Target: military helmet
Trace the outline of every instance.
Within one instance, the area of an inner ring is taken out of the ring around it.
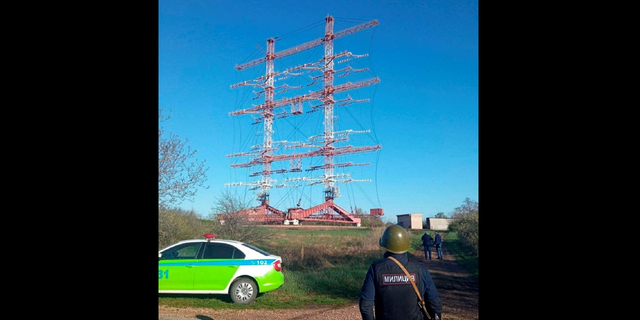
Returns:
[[[404,228],[398,225],[391,225],[385,229],[379,241],[379,245],[384,248],[388,251],[398,254],[407,252],[410,246],[409,235]]]

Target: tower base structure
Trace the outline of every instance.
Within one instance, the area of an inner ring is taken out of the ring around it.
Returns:
[[[255,222],[263,224],[282,224],[286,217],[286,213],[275,208],[271,206],[267,203],[262,203],[261,205],[256,207],[240,211],[238,213],[245,216],[246,220],[251,222]]]
[[[333,202],[332,198],[326,198],[324,203],[305,209],[299,207],[293,208],[289,208],[286,213],[271,206],[267,203],[263,203],[259,206],[237,212],[244,217],[247,221],[262,224],[285,224],[285,221],[290,221],[297,220],[300,222],[328,222],[333,223],[348,224],[359,227],[361,226],[361,218],[356,217]],[[219,217],[219,219],[224,221],[225,217]]]
[[[325,202],[323,203],[307,209],[297,208],[289,208],[285,217],[289,220],[293,220],[295,219],[302,222],[326,222],[350,224],[357,226],[361,226],[361,218],[355,217],[347,211],[334,203],[332,198],[325,198]]]

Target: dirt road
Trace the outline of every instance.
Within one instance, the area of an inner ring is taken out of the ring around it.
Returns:
[[[251,310],[188,308],[169,308],[159,305],[159,320],[190,320],[194,319],[205,320],[237,320],[258,319],[281,320],[356,320],[361,319],[357,303],[347,306],[338,308],[332,307],[319,307],[300,309],[262,310]],[[449,255],[445,246],[443,246],[444,260],[431,259],[426,261],[443,303],[443,320],[478,320],[478,279],[473,277],[462,267],[456,263],[454,257]],[[421,251],[415,251],[415,256],[423,259],[425,254]],[[436,254],[434,249],[434,259]]]

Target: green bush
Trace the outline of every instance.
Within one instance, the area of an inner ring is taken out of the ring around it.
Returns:
[[[181,240],[199,238],[211,230],[209,226],[201,221],[193,210],[191,211],[187,211],[180,209],[159,209],[158,216],[158,248],[160,249],[166,246]]]
[[[457,234],[462,246],[466,247],[468,250],[467,254],[477,255],[479,254],[478,247],[479,247],[478,212],[466,215],[461,219],[457,220],[449,226],[449,230],[457,233]]]
[[[479,209],[478,202],[466,198],[464,204],[460,207],[456,208],[452,216],[456,220],[449,225],[449,230],[457,233],[458,238],[462,246],[467,248],[467,254],[478,256],[479,254]]]

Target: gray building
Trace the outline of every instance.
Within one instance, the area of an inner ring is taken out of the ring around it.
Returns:
[[[454,221],[454,219],[444,218],[426,218],[426,224],[425,228],[429,230],[444,231],[448,230],[448,227],[450,223]]]
[[[411,214],[407,214],[397,215],[397,225],[399,225],[405,228],[406,229],[423,229],[422,224],[422,213],[409,213]]]

